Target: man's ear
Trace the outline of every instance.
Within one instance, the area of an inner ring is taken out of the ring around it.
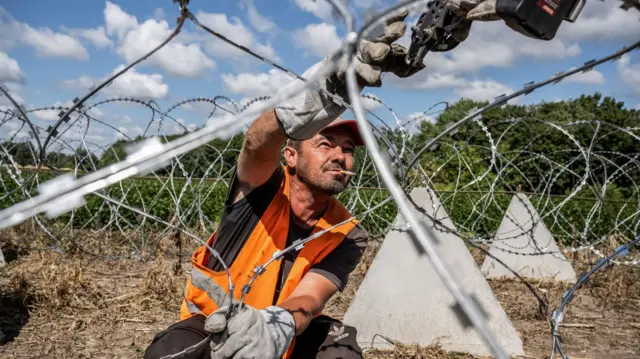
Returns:
[[[285,146],[283,153],[284,155],[284,159],[286,163],[287,166],[291,168],[295,168],[297,161],[298,154],[296,150],[290,146]]]

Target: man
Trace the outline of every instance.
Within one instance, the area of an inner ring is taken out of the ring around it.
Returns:
[[[203,246],[193,255],[191,276],[187,283],[178,322],[155,336],[144,358],[157,358],[177,353],[198,343],[205,343],[177,357],[187,358],[363,358],[356,341],[356,330],[321,314],[326,303],[337,291],[343,289],[350,273],[358,263],[366,245],[366,233],[352,216],[333,196],[344,190],[350,181],[350,176],[341,171],[353,171],[355,147],[363,144],[355,121],[345,121],[338,117],[346,110],[318,91],[307,88],[273,109],[262,114],[248,129],[218,228],[207,244],[221,254],[223,261],[228,265],[234,287],[230,289],[223,265]],[[376,38],[361,41],[355,66],[359,88],[367,86],[380,87],[382,73],[391,72],[400,77],[408,77],[423,69],[424,65],[412,68],[405,64],[406,48],[393,43],[403,36],[406,30],[404,19],[409,13],[405,12],[386,20],[383,34]],[[345,63],[341,63],[336,71],[316,81],[316,85],[346,99]],[[261,266],[290,244],[325,229],[330,230],[266,267]],[[328,64],[326,59],[308,70],[302,77],[308,78]],[[453,6],[462,14],[474,9],[467,0]],[[258,274],[247,293],[242,308],[236,305],[245,287]],[[462,42],[468,35],[469,27],[457,30],[455,36]],[[228,299],[230,290],[233,295],[233,303]],[[282,154],[286,165],[280,165]]]

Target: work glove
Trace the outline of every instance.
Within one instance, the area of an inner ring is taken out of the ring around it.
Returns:
[[[359,91],[366,87],[380,87],[382,83],[381,78],[383,73],[390,72],[401,78],[405,78],[411,76],[424,68],[424,64],[415,67],[405,64],[405,58],[407,51],[406,47],[393,43],[402,37],[406,31],[404,20],[408,14],[408,9],[386,20],[381,36],[362,40],[359,44],[354,64]],[[288,137],[295,140],[305,140],[311,138],[343,113],[347,109],[334,102],[332,98],[314,89],[309,87],[283,102],[275,109],[277,118]],[[316,80],[315,84],[319,87],[341,97],[348,103],[346,79],[347,60],[343,58],[333,72]],[[321,70],[331,65],[328,58],[310,67],[301,77],[308,79]],[[291,87],[298,85],[303,81],[297,80],[279,91],[285,91]]]
[[[295,334],[295,321],[291,313],[284,309],[276,306],[271,306],[261,310],[246,305],[232,314],[230,318],[226,320],[227,306],[223,307],[214,312],[206,319],[204,329],[213,334],[210,344],[212,359],[278,359],[282,357],[290,345]]]
[[[449,9],[457,15],[467,20],[490,21],[496,21],[501,19],[499,15],[496,12],[496,0],[447,0],[446,5],[448,9]]]
[[[497,0],[447,0],[446,5],[448,9],[464,19],[471,21],[498,21],[503,19],[496,13]],[[512,29],[520,33],[529,37],[534,37],[516,25],[512,24],[510,20],[504,22]]]

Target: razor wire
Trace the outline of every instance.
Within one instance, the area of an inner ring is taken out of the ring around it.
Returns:
[[[552,332],[552,346],[550,359],[554,358],[556,351],[560,354],[563,359],[569,359],[563,352],[559,332],[559,326],[563,321],[567,306],[570,304],[574,297],[575,291],[587,282],[589,277],[599,270],[606,268],[614,263],[613,259],[617,257],[628,255],[630,248],[640,243],[640,235],[637,238],[629,243],[620,246],[614,250],[614,252],[598,261],[594,267],[580,276],[575,284],[567,291],[563,294],[561,303],[558,308],[553,313],[551,320],[553,325]]]
[[[594,150],[593,146],[614,132],[638,144],[637,128],[616,126],[596,119],[564,124],[537,118],[517,118],[502,122],[488,121],[482,116],[490,110],[504,106],[510,100],[558,82],[569,76],[587,71],[640,47],[639,41],[605,57],[588,61],[578,68],[557,74],[545,81],[528,83],[520,91],[499,96],[482,108],[471,111],[468,115],[417,146],[409,146],[414,126],[420,122],[420,117],[402,123],[393,110],[380,99],[358,93],[352,66],[348,66],[349,102],[331,93],[326,94],[354,112],[368,149],[345,204],[358,219],[374,218],[382,221],[380,232],[388,231],[393,219],[377,213],[380,208],[393,204],[408,218],[415,244],[422,253],[426,252],[467,319],[471,321],[497,358],[506,356],[493,338],[477,305],[467,294],[440,259],[435,232],[445,229],[474,244],[490,244],[495,241],[495,229],[487,229],[481,217],[498,223],[506,208],[498,199],[501,191],[510,194],[520,193],[504,180],[517,174],[530,187],[540,218],[531,220],[534,226],[547,222],[556,238],[570,238],[578,246],[567,246],[557,253],[548,251],[545,244],[535,243],[536,254],[520,253],[519,248],[512,248],[507,252],[520,255],[557,255],[587,250],[605,258],[597,246],[614,234],[638,232],[640,203],[636,184],[639,174],[638,153]],[[241,107],[226,96],[186,99],[163,111],[157,103],[130,98],[107,99],[85,107],[85,103],[116,78],[160,49],[179,33],[186,18],[210,34],[312,86],[315,78],[331,71],[343,56],[351,64],[357,43],[367,32],[395,12],[426,1],[406,1],[389,8],[367,24],[356,35],[351,15],[341,4],[331,2],[342,16],[349,29],[341,47],[328,57],[332,66],[308,80],[234,42],[200,23],[187,8],[187,2],[181,2],[177,28],[163,43],[67,107],[61,106],[28,110],[16,104],[7,89],[0,90],[14,105],[15,109],[0,110],[3,117],[0,126],[18,126],[2,145],[0,153],[2,200],[12,204],[0,212],[0,228],[10,227],[31,219],[55,243],[61,233],[84,230],[94,234],[118,231],[139,254],[150,243],[142,234],[146,227],[162,224],[153,243],[169,230],[178,231],[206,245],[198,235],[191,233],[185,224],[195,221],[200,233],[210,233],[216,227],[205,211],[206,202],[214,197],[215,185],[228,186],[232,169],[225,157],[237,155],[239,148],[230,148],[233,138],[260,113],[298,91],[299,87],[273,98],[263,97],[249,101]],[[126,133],[91,114],[91,110],[107,104],[124,102],[143,106],[151,111],[151,118],[142,134],[144,139],[155,132],[155,136],[142,142],[124,158],[114,148],[89,140],[90,125],[98,124],[107,127],[129,142],[134,140]],[[423,227],[409,209],[416,206],[406,190],[418,186],[433,188],[448,213],[456,213],[457,197],[476,191],[481,196],[470,200],[471,210],[453,221],[456,228]],[[528,150],[543,133],[515,151],[500,152],[500,143],[510,133],[532,123],[540,124],[575,147],[558,153],[540,153]],[[622,180],[632,183],[628,197],[636,201],[626,201],[615,214],[616,220],[604,232],[594,228],[607,204],[606,188]],[[210,105],[209,120],[218,110],[223,115],[215,121],[192,132],[169,113],[194,102]],[[382,123],[377,127],[365,119],[362,97],[380,103],[390,113],[397,127],[392,128],[376,114],[366,111]],[[593,206],[580,221],[562,211],[579,199],[586,190],[591,190]],[[28,145],[33,164],[28,168],[18,165],[7,147],[32,142],[37,146]],[[60,110],[58,121],[46,129],[36,126],[27,116],[32,113]],[[70,153],[75,165],[70,170],[59,168],[48,155],[65,152]],[[578,182],[564,197],[552,192],[556,182],[567,177]],[[159,192],[149,200],[134,180],[160,183]],[[169,196],[173,219],[151,214],[156,206],[165,207],[163,192]],[[298,241],[278,254],[261,268],[279,259],[288,251],[298,250],[317,235]],[[91,154],[96,148],[98,153],[113,155],[116,161],[100,168]],[[451,168],[458,170],[452,188],[442,187],[437,178],[449,173]],[[169,122],[185,131],[184,136],[169,139],[163,128]],[[588,141],[576,135],[574,128],[588,125],[596,129]],[[97,210],[87,207],[86,196],[96,196],[102,199]],[[187,166],[187,155],[196,155],[202,165],[196,168]],[[64,224],[41,218],[43,213],[51,219],[69,213]],[[76,224],[74,219],[83,209],[92,215]],[[387,138],[385,130],[401,136],[399,143]],[[226,138],[228,146],[220,148],[209,143]],[[102,213],[108,213],[107,220],[96,227],[96,221]],[[197,152],[203,149],[216,153],[213,158]],[[606,177],[594,179],[590,175],[604,171]],[[30,140],[19,138],[27,127]],[[387,147],[389,155],[382,152],[378,142]],[[371,189],[379,198],[364,195]],[[140,205],[131,205],[133,197],[139,199]],[[219,100],[225,100],[230,107],[219,105]],[[59,242],[49,248],[61,250]],[[621,264],[639,264],[636,259]],[[601,127],[611,131],[602,136]],[[59,176],[49,180],[46,173]],[[501,241],[523,234],[515,233]],[[131,212],[143,218],[131,218]],[[252,281],[262,272],[258,269]],[[482,153],[474,158],[469,153]],[[537,181],[543,187],[531,185]]]

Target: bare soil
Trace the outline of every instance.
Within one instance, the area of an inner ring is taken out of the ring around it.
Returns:
[[[187,258],[158,255],[152,260],[136,259],[107,260],[84,254],[64,254],[22,251],[5,267],[0,269],[0,358],[141,358],[153,335],[177,320],[180,301],[189,268]],[[560,329],[564,352],[572,358],[640,358],[640,267],[612,266],[595,274],[585,286],[577,291]],[[517,281],[493,280],[489,283],[522,338],[527,358],[544,358],[549,356],[551,347],[551,329],[548,320],[542,315],[537,301],[525,285]],[[338,318],[342,317],[365,274],[379,246],[377,242],[373,241],[359,266],[353,274],[345,291],[333,297],[324,313]],[[365,358],[474,358],[468,354],[445,352],[436,346],[420,347],[398,343],[393,351],[367,350]],[[568,286],[550,282],[530,283],[549,305],[549,313],[557,307]],[[586,263],[575,263],[576,270],[579,274],[591,267]],[[480,263],[484,256],[474,252],[474,258]],[[160,249],[165,249],[172,242],[168,240]]]

